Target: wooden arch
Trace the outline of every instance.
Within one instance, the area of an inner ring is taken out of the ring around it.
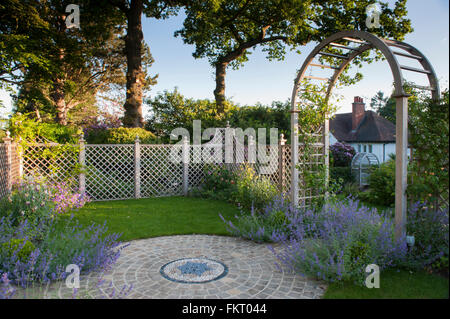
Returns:
[[[298,129],[298,106],[299,90],[304,79],[328,81],[328,86],[326,92],[326,101],[328,101],[332,91],[339,77],[344,71],[351,61],[364,52],[373,49],[377,49],[382,52],[390,66],[394,81],[394,96],[396,100],[396,159],[395,208],[395,219],[396,227],[395,231],[396,239],[406,235],[406,218],[407,204],[406,197],[407,175],[407,149],[408,143],[407,139],[408,127],[408,96],[404,90],[404,82],[403,71],[407,71],[425,74],[428,78],[429,86],[416,86],[417,88],[431,91],[432,97],[436,101],[440,98],[439,84],[434,69],[426,57],[418,50],[409,44],[399,41],[380,38],[368,32],[353,30],[339,32],[323,40],[307,57],[296,77],[291,100],[291,142],[292,150],[291,181],[291,200],[297,206],[299,202],[299,172],[297,168],[298,160],[299,133]],[[334,70],[330,78],[323,78],[305,75],[308,68],[318,68]],[[329,167],[329,123],[328,118],[324,124],[325,166]],[[314,59],[319,56],[325,56],[337,59],[341,61],[337,66],[315,63]],[[419,62],[422,68],[418,68],[402,65],[397,61],[397,56],[408,58]],[[340,55],[323,51],[328,47],[332,47],[345,50],[346,54]],[[353,43],[357,45],[351,47]]]

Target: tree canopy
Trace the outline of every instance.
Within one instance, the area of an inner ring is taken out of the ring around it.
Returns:
[[[226,70],[229,65],[236,70],[248,60],[251,53],[250,49],[260,46],[269,60],[280,60],[284,59],[287,48],[294,50],[312,41],[317,42],[338,31],[351,29],[368,30],[365,24],[366,16],[366,7],[374,2],[370,0],[347,0],[343,1],[329,0],[248,0],[244,1],[236,0],[192,0],[185,6],[186,16],[182,29],[175,32],[176,36],[182,37],[185,43],[195,45],[195,50],[192,55],[196,58],[207,58],[215,69],[216,83],[214,94],[219,107],[225,102],[225,82]],[[395,3],[395,7],[391,9],[387,3],[380,3],[382,13],[380,18],[381,28],[369,30],[379,36],[402,40],[405,34],[412,31],[410,20],[406,18],[406,0],[400,0]]]

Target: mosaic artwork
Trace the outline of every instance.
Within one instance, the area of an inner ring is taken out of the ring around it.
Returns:
[[[170,262],[161,267],[160,272],[163,277],[174,282],[187,283],[204,283],[223,278],[228,272],[228,268],[221,262],[205,258],[184,258]]]

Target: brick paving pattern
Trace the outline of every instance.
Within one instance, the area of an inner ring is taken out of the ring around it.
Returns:
[[[114,289],[118,292],[126,285],[133,285],[132,291],[125,298],[186,299],[226,299],[230,298],[249,299],[303,299],[320,298],[323,294],[326,287],[323,283],[309,279],[297,274],[279,270],[275,264],[276,259],[271,251],[267,248],[267,244],[261,244],[235,237],[204,235],[181,235],[160,237],[131,241],[129,246],[123,249],[121,255],[113,269],[104,276],[106,283],[104,288],[91,290],[90,297],[100,298]],[[201,257],[219,261],[228,266],[228,272],[226,276],[217,280],[204,283],[180,283],[169,280],[163,277],[160,272],[161,267],[174,260]],[[96,274],[91,274],[86,278],[82,278],[81,285],[92,285],[96,280]],[[58,297],[70,297],[67,288],[59,287]]]

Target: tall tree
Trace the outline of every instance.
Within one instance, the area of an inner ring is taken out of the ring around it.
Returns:
[[[124,105],[125,113],[122,121],[125,126],[132,127],[143,127],[144,121],[142,114],[143,92],[144,88],[148,86],[148,81],[152,81],[147,76],[143,68],[142,53],[144,49],[144,41],[142,27],[142,14],[144,13],[147,17],[164,18],[177,11],[177,7],[178,1],[174,0],[109,0],[109,3],[119,9],[126,18],[125,52],[127,60],[126,85],[126,100]]]
[[[55,120],[61,124],[67,124],[68,112],[81,104],[94,103],[97,90],[114,77],[116,72],[124,62],[121,51],[111,51],[108,43],[120,36],[122,21],[115,8],[108,6],[104,6],[105,1],[80,0],[80,28],[68,29],[66,22],[66,8],[70,1],[35,1],[29,0],[21,1],[19,6],[15,0],[8,0],[2,9],[1,14],[7,18],[6,23],[2,25],[3,37],[10,38],[24,39],[24,50],[22,55],[41,58],[23,62],[21,56],[17,57],[6,51],[6,57],[11,56],[10,60],[16,59],[17,69],[11,67],[5,82],[19,85],[20,89],[16,108],[35,112],[37,118],[40,117],[40,108],[51,114],[55,114]],[[22,13],[27,10],[43,22],[38,25],[31,24],[27,25],[23,20],[28,17]]]
[[[46,70],[49,65],[49,58],[42,54],[41,48],[42,40],[48,34],[49,26],[47,22],[42,18],[38,9],[34,4],[29,1],[13,0],[5,0],[0,3],[0,88],[11,90],[16,85],[20,85],[25,75],[24,70],[31,64],[41,67],[42,70]]]
[[[371,98],[371,101],[370,106],[374,109],[376,113],[390,121],[395,124],[396,120],[396,103],[395,99],[391,94],[390,98],[389,96],[385,96],[383,92],[382,91],[378,91],[375,96]]]
[[[182,29],[174,33],[182,38],[185,43],[195,45],[194,58],[207,58],[215,70],[216,87],[214,93],[217,105],[222,109],[225,101],[225,80],[227,68],[237,69],[249,59],[250,49],[261,46],[266,53],[269,60],[283,60],[287,47],[294,49],[313,41],[317,42],[338,31],[349,29],[365,30],[366,8],[374,0],[347,0],[341,1],[329,0],[191,0],[185,7],[187,16]],[[381,20],[381,28],[370,31],[381,36],[400,39],[407,33],[411,31],[410,20],[406,19],[406,0],[400,0],[395,3],[395,9],[390,9],[387,3],[380,3],[382,11]]]

